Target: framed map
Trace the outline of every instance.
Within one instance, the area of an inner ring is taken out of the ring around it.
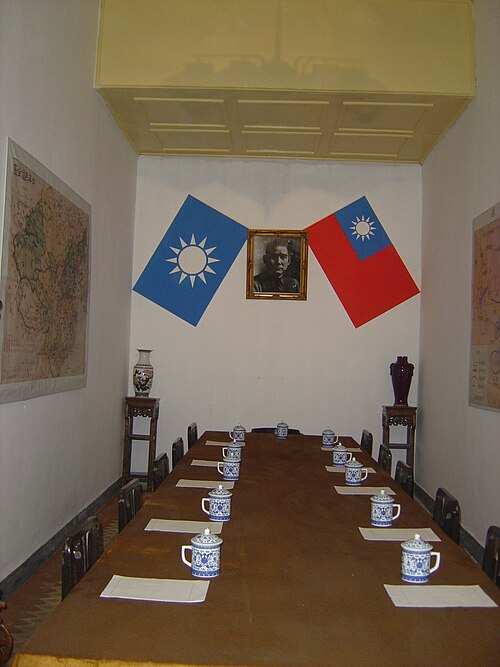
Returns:
[[[469,381],[469,404],[499,410],[500,406],[500,202],[473,220],[472,310],[472,316]]]
[[[4,222],[2,235],[0,301],[0,403],[29,399],[37,396],[86,387],[89,287],[91,206],[69,187],[17,144],[9,138],[7,152]]]

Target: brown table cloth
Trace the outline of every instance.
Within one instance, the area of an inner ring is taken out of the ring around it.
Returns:
[[[339,496],[333,484],[343,484],[343,475],[325,471],[332,454],[322,451],[320,436],[292,436],[281,442],[272,434],[247,434],[239,480],[233,489],[232,517],[222,530],[221,575],[210,583],[205,603],[179,604],[107,599],[98,597],[113,575],[191,580],[191,572],[180,560],[181,545],[190,543],[190,535],[143,531],[151,518],[206,520],[199,503],[208,490],[175,487],[178,478],[220,479],[214,468],[190,466],[192,458],[221,460],[221,449],[203,444],[205,440],[228,440],[224,433],[206,432],[120,535],[115,537],[99,561],[37,630],[14,661],[16,667],[39,667],[160,663],[166,665],[267,666],[460,665],[499,665],[500,629],[500,608],[411,609],[394,607],[383,584],[400,584],[401,543],[364,541],[357,526],[370,527],[370,496]],[[431,576],[431,584],[477,584],[500,605],[500,592],[477,565],[432,522],[428,514],[390,479],[365,452],[355,456],[376,469],[363,484],[392,486],[403,509],[394,527],[432,527],[443,541],[433,544],[442,556],[441,568]],[[352,438],[342,437],[345,446],[357,446]]]

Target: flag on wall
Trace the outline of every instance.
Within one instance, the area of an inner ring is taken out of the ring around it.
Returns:
[[[133,290],[194,326],[198,323],[245,242],[247,238],[247,228],[193,197],[189,195],[184,202],[135,285]]]
[[[307,229],[309,245],[350,318],[356,328],[380,315],[420,292],[365,196],[354,202],[312,225]]]

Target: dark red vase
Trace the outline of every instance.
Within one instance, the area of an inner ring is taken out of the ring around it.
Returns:
[[[395,400],[393,405],[408,405],[407,401],[412,378],[414,369],[414,365],[408,361],[408,356],[398,356],[396,361],[390,365],[390,372],[392,379]]]

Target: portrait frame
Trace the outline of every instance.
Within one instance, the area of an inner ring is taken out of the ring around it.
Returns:
[[[308,240],[307,231],[301,230],[248,229],[246,299],[264,299],[307,300],[307,295]],[[273,262],[266,263],[265,256],[270,256],[269,252],[274,243],[276,248],[282,248],[286,244],[286,253],[281,252],[280,265],[284,260],[285,266],[283,274],[279,276],[279,267],[274,273],[269,265]]]

